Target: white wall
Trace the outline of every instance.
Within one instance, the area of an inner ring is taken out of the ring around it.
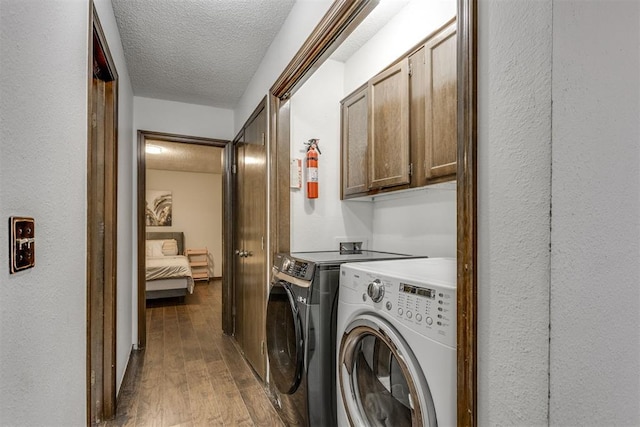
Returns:
[[[87,109],[89,17],[88,2],[79,0],[42,2],[2,0],[0,4],[0,214],[2,225],[0,229],[0,394],[0,425],[84,425],[86,421],[86,254]],[[10,276],[8,261],[8,218],[13,215],[34,217],[36,228],[36,267]]]
[[[222,175],[218,174],[186,172],[148,169],[146,175],[147,179],[146,184],[148,190],[170,190],[172,194],[172,227],[146,227],[147,232],[160,231],[180,231],[184,233],[185,243],[185,249],[207,247],[210,255],[210,276],[220,277],[223,273],[222,268]]]
[[[547,425],[549,330],[549,286],[551,115],[551,34],[552,4],[550,0],[510,1],[480,0],[478,7],[478,243],[478,425]]]
[[[218,139],[231,140],[234,136],[233,128],[234,114],[232,110],[192,104],[140,97],[135,96],[134,101],[134,127],[136,131],[142,130]]]
[[[237,106],[234,110],[235,114],[235,123],[234,127],[235,133],[239,131],[262,99],[267,95],[271,87],[321,19],[331,4],[332,0],[297,0],[282,27],[271,44]]]
[[[118,177],[117,200],[117,308],[116,371],[117,391],[121,385],[132,347],[133,338],[132,331],[132,301],[130,297],[134,289],[133,284],[137,283],[137,263],[135,262],[136,244],[133,231],[135,195],[130,183],[136,181],[133,177],[133,167],[136,150],[133,137],[133,94],[121,42],[110,0],[93,0],[118,73]]]
[[[303,188],[291,190],[291,251],[332,250],[337,249],[336,237],[362,236],[371,241],[372,209],[369,203],[340,203],[340,100],[344,97],[342,88],[344,68],[342,63],[330,60],[321,66],[314,74],[294,95],[291,100],[291,158],[303,159]],[[306,199],[306,178],[304,172],[304,160],[306,149],[303,143],[312,138],[320,139],[319,146],[322,153],[319,157],[319,197],[315,199]]]
[[[608,426],[640,424],[640,77],[640,2],[603,2],[555,1],[553,9],[553,200],[551,292],[551,378],[550,424],[555,425]]]
[[[373,240],[372,249],[377,250],[422,255],[426,255],[430,257],[456,257],[457,229],[456,202],[456,186],[455,181],[422,189],[386,195],[382,197],[377,197],[373,205]]]

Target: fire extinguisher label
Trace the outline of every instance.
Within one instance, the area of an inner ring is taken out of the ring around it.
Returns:
[[[318,169],[316,168],[310,167],[308,168],[307,169],[307,175],[308,173],[307,180],[309,182],[318,182]]]

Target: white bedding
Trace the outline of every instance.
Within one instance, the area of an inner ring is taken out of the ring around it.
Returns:
[[[161,279],[170,279],[174,278],[185,277],[187,281],[187,288],[189,293],[193,293],[194,284],[191,269],[188,260],[186,256],[163,256],[159,257],[146,257],[146,280],[151,281]]]

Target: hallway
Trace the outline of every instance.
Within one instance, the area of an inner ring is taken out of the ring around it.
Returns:
[[[147,349],[143,352],[133,352],[128,373],[119,393],[116,419],[104,423],[105,426],[197,426],[219,425],[232,426],[245,425],[276,426],[283,425],[265,393],[261,382],[239,353],[232,338],[224,335],[221,326],[221,280],[212,280],[207,284],[196,283],[194,294],[185,296],[184,304],[173,299],[153,300],[147,303]]]

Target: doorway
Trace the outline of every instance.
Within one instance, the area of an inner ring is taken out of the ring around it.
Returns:
[[[137,242],[137,252],[138,278],[137,283],[137,348],[140,350],[145,348],[147,339],[146,332],[146,276],[144,267],[146,262],[146,201],[147,185],[146,178],[147,164],[146,147],[154,141],[158,144],[167,143],[188,144],[196,146],[218,147],[222,149],[221,173],[222,177],[222,247],[220,259],[214,261],[222,267],[217,271],[224,271],[222,278],[223,294],[232,276],[231,269],[228,259],[229,245],[231,238],[232,213],[230,169],[233,161],[233,153],[231,141],[171,134],[142,130],[138,131],[137,160],[138,173],[137,180],[137,219],[138,223]],[[223,295],[223,313],[231,308],[230,304],[232,297]]]

